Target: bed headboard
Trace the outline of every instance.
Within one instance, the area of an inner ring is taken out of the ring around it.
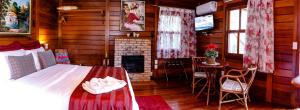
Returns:
[[[13,42],[7,45],[0,45],[0,51],[9,51],[23,49],[27,50],[39,48],[41,47],[41,43],[40,45],[39,41],[34,41],[24,42],[22,43],[18,41],[13,41]]]

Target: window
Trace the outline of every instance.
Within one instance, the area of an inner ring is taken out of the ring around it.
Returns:
[[[228,10],[228,18],[227,35],[227,53],[232,54],[242,54],[244,53],[244,49],[246,38],[245,29],[246,31],[247,21],[247,8],[243,7],[239,7],[237,8],[233,8]]]
[[[161,38],[160,36],[159,44],[160,44],[158,48],[161,49],[180,49],[181,39],[181,20],[182,20],[180,16],[173,16],[161,15],[160,18],[162,23],[159,24],[159,31]]]
[[[158,25],[156,41],[157,41],[157,58],[188,58],[192,57],[196,55],[196,34],[194,26],[194,19],[195,17],[194,10],[185,9],[168,7],[160,7],[159,10]]]

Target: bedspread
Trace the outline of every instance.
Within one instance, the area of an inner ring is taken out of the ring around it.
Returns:
[[[73,92],[70,98],[69,106],[69,110],[110,110],[114,109],[121,110],[131,110],[132,108],[132,96],[130,93],[129,85],[124,86],[123,88],[106,93],[95,95],[89,93],[82,88],[81,84],[86,81],[88,81],[93,78],[105,78],[106,76],[110,76],[118,79],[126,81],[128,84],[128,79],[126,73],[124,69],[120,67],[106,67],[94,66],[90,71],[86,77],[84,79],[76,88]]]

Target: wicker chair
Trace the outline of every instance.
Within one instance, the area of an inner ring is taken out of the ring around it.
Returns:
[[[243,105],[244,105],[246,110],[248,110],[247,100],[249,99],[250,102],[250,98],[248,93],[251,86],[254,80],[257,69],[257,67],[249,67],[251,68],[247,68],[244,72],[244,70],[239,70],[233,69],[228,71],[226,75],[222,76],[220,79],[220,91],[219,106],[219,110],[221,109],[221,104],[224,103],[230,102],[237,101]],[[235,99],[223,100],[230,94],[234,94],[236,97]],[[237,75],[233,75],[233,73],[238,73]]]
[[[199,64],[205,61],[207,59],[204,57],[193,57],[192,60],[192,68],[193,72],[192,83],[192,92],[194,95],[194,90],[197,84],[202,80],[207,78],[207,76],[205,72],[205,70],[204,70],[197,65],[198,64]]]

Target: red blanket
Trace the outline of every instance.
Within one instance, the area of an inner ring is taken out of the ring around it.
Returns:
[[[126,81],[128,83],[126,73],[124,69],[119,67],[104,67],[94,66],[89,73],[85,78],[77,87],[72,94],[70,99],[69,106],[69,110],[114,110],[112,109],[119,110],[131,110],[132,108],[132,96],[131,96],[128,84],[123,88],[106,93],[95,95],[89,93],[85,91],[82,87],[82,83],[91,79],[95,77],[98,78],[105,78],[106,76],[110,76],[118,79]]]

